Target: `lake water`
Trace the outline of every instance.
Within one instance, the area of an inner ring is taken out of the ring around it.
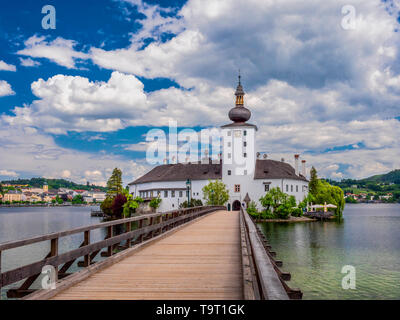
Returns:
[[[293,279],[288,282],[289,286],[302,289],[305,299],[400,299],[400,204],[348,204],[345,209],[343,222],[270,223],[260,224],[278,258],[283,261],[282,270],[290,272]],[[90,216],[91,207],[39,207],[37,208],[0,208],[0,243],[21,239],[74,228],[100,222],[101,218]],[[42,259],[50,251],[50,241],[5,251],[2,257],[2,267],[4,271]],[[344,265],[353,265],[356,269],[356,290],[343,290],[341,284],[343,275],[341,271]],[[83,240],[83,234],[60,238],[59,249],[61,253],[78,247]],[[91,231],[91,241],[97,241],[105,237],[105,229]],[[78,270],[76,264],[69,270],[74,271]],[[40,278],[34,285],[40,285]],[[5,299],[5,288],[2,293]]]
[[[259,225],[265,234],[273,250],[277,252],[277,259],[284,261],[282,270],[292,273],[292,279],[286,283],[291,287],[303,290],[303,299],[400,299],[400,204],[347,204],[343,214],[344,219],[341,223],[331,222],[273,223],[260,223]],[[342,285],[342,279],[345,275],[340,272],[345,265],[354,266],[356,271],[356,289],[343,290]]]
[[[67,206],[63,207],[20,207],[10,208],[0,207],[0,243],[33,237],[39,235],[71,229],[78,227],[99,223],[102,218],[96,217],[91,217],[90,213],[92,209],[99,209],[95,207],[70,207]],[[2,270],[5,271],[40,260],[46,256],[50,250],[50,241],[46,241],[27,246],[4,251],[2,254]],[[75,235],[60,238],[59,243],[59,252],[62,253],[79,247],[83,240],[83,232]],[[91,230],[91,241],[95,242],[104,239],[105,233],[104,229]],[[69,272],[78,270],[76,262],[68,271]],[[40,286],[41,277],[34,283],[34,287]],[[2,298],[5,300],[6,288],[2,289]],[[102,259],[98,256],[95,261]],[[9,287],[16,287],[15,283]]]

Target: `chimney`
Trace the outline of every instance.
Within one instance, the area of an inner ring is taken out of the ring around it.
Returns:
[[[306,160],[302,160],[302,173],[303,177],[306,177]]]
[[[296,153],[294,157],[295,159],[295,173],[298,177],[299,173],[299,155],[297,154]]]

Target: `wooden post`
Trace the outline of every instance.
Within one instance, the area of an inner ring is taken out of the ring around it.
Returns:
[[[144,220],[143,219],[139,221],[139,227],[137,228],[141,229],[143,226],[143,222]],[[143,235],[142,233],[139,237],[139,241],[142,242],[143,240]]]
[[[90,244],[90,230],[84,232],[84,246],[85,246]],[[84,256],[84,267],[88,267],[91,263],[90,254],[88,254]]]
[[[58,254],[58,238],[53,238],[55,239],[51,239],[51,246],[50,255],[51,257],[59,255]],[[56,283],[58,280],[58,266],[54,266],[56,272],[55,279]]]
[[[107,228],[107,239],[112,237],[113,235],[113,228],[114,227],[110,226],[108,227]],[[113,247],[111,246],[109,246],[107,250],[107,255],[110,256],[113,254]]]
[[[150,221],[149,225],[152,226],[153,226],[153,225],[154,220],[152,216],[150,219]],[[153,238],[154,232],[155,231],[151,231],[150,234],[151,235],[150,238]]]
[[[131,222],[127,222],[126,225],[126,232],[130,232],[131,230]],[[131,243],[132,239],[130,238],[128,238],[127,241],[127,247],[129,248],[131,247]]]

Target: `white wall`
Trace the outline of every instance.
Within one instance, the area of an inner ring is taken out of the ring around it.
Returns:
[[[162,212],[173,210],[179,208],[180,204],[187,200],[186,187],[186,181],[167,181],[163,182],[155,182],[143,183],[129,186],[129,191],[134,197],[139,196],[141,191],[152,189],[169,189],[167,190],[160,190],[161,192],[160,198],[162,199],[160,206],[157,211]],[[203,196],[202,188],[209,183],[209,180],[191,180],[191,192],[192,190],[191,198],[198,199],[202,200],[205,205],[205,202]],[[176,196],[172,197],[172,189],[176,189],[178,188],[185,188],[185,190],[175,190],[175,195]],[[157,197],[157,193],[153,191],[153,197]],[[146,197],[150,197],[150,192],[148,192]],[[167,191],[167,197],[165,197],[165,191]],[[182,191],[182,195],[180,198],[180,191]]]

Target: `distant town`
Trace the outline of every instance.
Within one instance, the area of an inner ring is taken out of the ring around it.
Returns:
[[[345,197],[346,203],[393,203],[400,202],[400,170],[398,169],[382,175],[377,175],[364,179],[359,180],[349,179],[344,179],[340,181],[328,180],[328,182],[343,189]]]
[[[106,197],[106,188],[89,184],[89,182],[85,185],[81,185],[61,179],[32,178],[34,179],[22,180],[4,181],[0,183],[0,205],[41,205],[45,204],[60,205],[73,205],[94,204],[101,203]]]

